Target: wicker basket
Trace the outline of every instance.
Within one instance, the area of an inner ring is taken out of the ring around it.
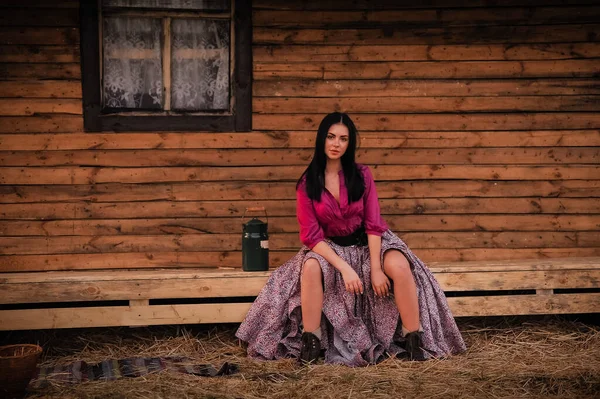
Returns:
[[[30,344],[19,344],[15,345],[0,346],[0,398],[20,398],[24,396],[28,385],[35,372],[37,363],[43,349],[38,345]]]

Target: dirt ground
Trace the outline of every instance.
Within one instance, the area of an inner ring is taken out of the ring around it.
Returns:
[[[324,365],[300,366],[294,360],[272,361],[255,361],[247,358],[234,335],[237,325],[199,326],[171,326],[140,328],[112,328],[1,333],[0,343],[37,343],[45,347],[41,365],[65,365],[80,359],[93,364],[103,360],[136,357],[188,356],[199,363],[211,363],[218,369],[225,361],[239,365],[239,373],[222,377],[202,377],[170,371],[164,371],[135,378],[124,378],[113,381],[95,381],[76,384],[54,383],[43,389],[29,391],[27,398],[291,398],[507,398],[600,398],[600,326],[589,316],[582,321],[572,317],[548,317],[519,318],[465,318],[457,320],[468,346],[467,353],[447,359],[414,362],[390,358],[376,365],[364,368]]]

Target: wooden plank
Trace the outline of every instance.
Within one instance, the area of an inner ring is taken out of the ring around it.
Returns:
[[[0,330],[43,329],[96,327],[107,326],[138,326],[172,324],[234,323],[242,321],[250,307],[251,303],[233,303],[229,304],[162,305],[132,307],[126,306],[50,309],[38,309],[4,310],[0,311]]]
[[[68,282],[32,282],[16,284],[12,283],[12,279],[5,283],[0,283],[0,290],[9,289],[1,298],[2,304],[17,303],[71,302],[79,301],[124,300],[135,301],[135,306],[143,306],[142,302],[150,299],[193,298],[220,298],[250,296],[257,296],[267,280],[263,272],[253,278],[234,277],[230,278],[204,278],[200,275],[191,278],[163,279],[138,279],[134,278],[105,281],[82,281],[75,279]],[[32,298],[32,292],[37,293]]]
[[[253,32],[253,45],[282,44],[291,45],[302,44],[353,45],[394,45],[400,43],[404,45],[430,45],[515,43],[520,45],[528,43],[559,43],[588,42],[597,40],[598,24],[561,24],[559,25],[515,26],[488,26],[431,28],[408,26],[388,26],[370,29],[296,29],[265,27],[254,27]]]
[[[17,45],[79,45],[79,29],[74,27],[63,27],[59,28],[43,27],[0,27],[0,44]]]
[[[595,42],[580,43],[510,44],[454,45],[404,45],[400,44],[380,45],[336,45],[330,46],[316,45],[299,45],[295,46],[279,45],[255,46],[253,50],[253,61],[260,63],[306,62],[319,62],[380,61],[456,61],[551,60],[589,58],[597,58],[600,54],[600,46]]]
[[[210,233],[227,233],[240,230],[241,222],[238,218],[220,219],[217,214],[207,218],[199,218],[195,215],[190,217],[176,218],[170,217],[158,219],[136,219],[54,220],[43,221],[33,220],[0,220],[0,236],[59,236],[82,235],[92,236],[105,234],[118,235],[142,235]],[[591,214],[587,215],[496,215],[410,215],[384,214],[384,218],[391,229],[395,231],[412,232],[423,231],[521,231],[593,231],[600,228],[600,216]],[[267,208],[270,213],[270,233],[289,232],[297,232],[297,222],[293,211],[286,216],[273,217],[272,208]],[[27,214],[28,218],[34,217]]]
[[[522,295],[479,297],[460,297],[448,298],[448,302],[454,317],[469,316],[488,316],[550,314],[591,313],[597,312],[600,307],[600,294],[594,293],[586,294],[568,294],[541,296],[539,295]]]
[[[308,165],[312,156],[314,149],[199,149],[178,150],[163,149],[159,150],[94,150],[66,151],[0,151],[0,163],[4,166],[55,166],[86,165],[119,167],[184,166],[265,166]],[[493,148],[479,149],[475,148],[433,149],[358,149],[356,156],[357,162],[365,164],[394,165],[455,164],[490,165],[498,164],[515,165],[529,165],[598,164],[600,159],[600,147],[537,147],[535,148]],[[65,100],[55,101],[61,107]],[[48,100],[48,107],[53,107],[52,100]],[[2,110],[2,100],[0,100],[0,113]],[[26,110],[30,111],[27,105],[23,104]]]
[[[27,255],[85,253],[99,253],[196,251],[200,249],[212,251],[241,251],[240,234],[178,234],[164,235],[110,235],[96,236],[0,237],[0,255]],[[401,238],[413,249],[498,248],[543,248],[547,247],[562,248],[591,248],[600,246],[600,238],[596,232],[576,231],[578,232],[413,232],[400,234]],[[278,233],[269,236],[269,247],[275,250],[297,250],[301,246],[297,233]]]
[[[542,130],[581,129],[596,129],[600,127],[600,114],[583,112],[579,113],[557,113],[504,113],[460,114],[399,114],[393,115],[359,114],[353,115],[353,120],[359,130],[380,131],[396,130],[400,128],[407,131],[437,131],[476,130],[533,130],[538,129]],[[322,118],[322,114],[277,114],[273,115],[253,114],[253,128],[260,130],[283,130],[287,129],[316,131]]]
[[[382,9],[386,10],[401,9],[408,10],[416,8],[418,9],[441,8],[455,8],[490,7],[495,8],[499,6],[498,2],[494,0],[471,0],[467,1],[455,0],[426,0],[418,2],[411,0],[381,0],[374,2],[367,0],[329,0],[326,2],[313,2],[309,1],[295,2],[290,2],[278,0],[253,0],[253,7],[257,9],[280,10],[317,10],[321,11],[326,10],[352,10],[356,9],[363,10],[377,10]],[[560,7],[574,4],[567,0],[505,0],[500,4],[504,7],[515,6],[556,6]],[[577,4],[585,5],[586,4],[595,5],[598,3],[594,0],[577,0]]]
[[[372,112],[380,114],[385,113],[420,113],[443,112],[501,112],[510,111],[514,112],[539,111],[596,111],[600,109],[600,96],[545,96],[485,97],[402,97],[386,97],[320,98],[275,97],[261,98],[254,98],[253,103],[253,112],[265,114],[292,113],[316,113],[323,109],[334,109],[345,113]]]
[[[536,294],[552,295],[552,289],[581,288],[600,288],[600,270],[589,271],[583,270],[570,271],[561,270],[559,271],[520,271],[506,272],[502,271],[492,272],[446,273],[435,274],[436,279],[444,291],[514,290],[536,289]]]
[[[226,267],[240,270],[242,262],[241,251],[211,251],[193,252],[179,251],[177,252],[151,252],[64,254],[22,255],[0,256],[0,272],[7,272],[70,270],[84,270],[103,269],[112,270],[134,268],[138,269],[159,268],[203,268]],[[443,249],[414,249],[414,253],[425,262],[450,262],[489,261],[496,260],[500,262],[511,260],[521,261],[525,259],[531,259],[537,261],[553,258],[576,257],[600,257],[600,248],[579,248],[465,248]],[[269,263],[271,268],[277,268],[298,252],[299,246],[293,250],[269,251]]]
[[[79,46],[44,46],[22,45],[2,45],[0,48],[0,62],[13,63],[80,63],[80,51]]]
[[[8,63],[4,64],[0,64],[0,79],[48,79],[77,79],[81,77],[81,67],[79,63]]]
[[[0,92],[3,98],[12,98],[16,97],[33,98],[68,98],[81,99],[81,82],[77,80],[30,80],[28,81],[0,81]]]
[[[229,168],[225,167],[181,167],[159,168],[151,167],[129,168],[115,168],[67,166],[63,167],[5,167],[1,169],[0,184],[83,184],[106,183],[148,183],[194,181],[219,181],[230,180],[253,181],[257,180],[274,181],[296,181],[304,170],[305,166],[282,166],[275,168],[262,166]],[[581,166],[577,165],[559,166],[492,166],[470,165],[418,165],[399,168],[394,165],[379,165],[374,173],[379,180],[453,179],[514,180],[564,180],[579,179],[588,180],[597,178],[600,172],[600,166]]]
[[[3,117],[0,126],[0,133],[30,133],[69,132],[79,132],[83,131],[83,120],[82,116],[52,115],[46,115],[42,116],[14,117]]]
[[[0,15],[0,26],[35,26],[46,27],[55,26],[78,27],[79,21],[79,11],[75,8],[23,8],[21,6],[18,8],[5,8]],[[51,2],[49,5],[53,5]]]
[[[56,113],[82,115],[82,103],[80,99],[14,99],[16,98],[4,99],[0,98],[0,116],[12,116],[31,115],[43,113]]]
[[[600,267],[600,258],[596,256],[588,257],[565,257],[529,259],[499,260],[489,260],[450,262],[431,262],[428,267],[439,276],[445,273],[453,274],[454,273],[490,272],[541,271],[583,271],[598,270]],[[592,284],[598,284],[595,280]]]
[[[284,63],[254,63],[254,71],[253,75],[256,80],[282,79],[430,79],[530,78],[571,77],[594,77],[600,70],[597,61],[592,59],[583,60],[513,61],[451,61],[417,62],[410,61],[402,62],[306,62]]]
[[[165,230],[172,224],[173,229],[184,228],[187,224],[192,231],[195,229],[215,231],[213,226],[225,221],[215,219],[210,226],[210,218],[231,217],[238,223],[247,207],[264,206],[273,218],[271,222],[276,223],[281,216],[295,217],[296,209],[296,200],[292,197],[284,200],[246,201],[139,201],[96,203],[53,203],[4,204],[0,213],[4,229],[0,230],[0,234],[11,231],[18,232],[31,231],[27,234],[55,235],[51,231],[63,232],[88,231],[92,225],[100,231],[110,231],[128,234],[142,228]],[[555,217],[559,214],[595,214],[599,208],[600,198],[543,198],[533,197],[511,198],[416,198],[380,199],[382,215],[443,215],[444,220],[453,213],[467,216],[489,214],[523,214],[531,216],[537,214],[551,214]],[[21,228],[9,223],[10,219],[35,221],[40,224],[25,222]],[[190,220],[186,223],[164,218],[193,218],[202,220]],[[76,219],[93,220],[82,224],[59,219]],[[122,220],[109,221],[104,219],[135,219],[143,219],[135,222]],[[596,223],[591,215],[588,226]],[[551,225],[558,227],[554,220]],[[506,229],[514,229],[507,225]],[[287,221],[282,225],[288,225]]]
[[[13,132],[9,134],[0,134],[0,146],[3,150],[20,151],[60,150],[129,149],[207,149],[240,148],[244,149],[257,148],[314,148],[315,131],[257,131],[245,133],[190,133],[176,132],[154,133],[106,133],[32,134],[20,134]],[[408,131],[392,131],[400,126],[390,126],[390,130],[380,131],[360,131],[360,149],[375,148],[393,149],[406,148],[434,148],[485,147],[549,147],[600,146],[600,130],[581,130],[485,131],[436,131],[430,132]]]
[[[37,8],[41,7],[46,9],[48,6],[48,0],[3,0],[0,4],[0,8],[10,7],[11,8],[18,7]],[[79,8],[79,0],[56,0],[52,2],[52,8]]]
[[[63,281],[55,278],[47,282],[46,276],[36,274],[31,281],[19,281],[8,273],[1,275],[4,282],[0,282],[2,304],[115,300],[130,300],[130,306],[148,306],[148,299],[175,298],[216,298],[250,296],[257,296],[268,280],[268,275],[262,272],[253,277],[241,276],[203,278],[202,271],[189,278],[189,271],[183,271],[181,276],[174,276],[173,278],[125,276],[116,271],[109,273],[114,277],[109,280],[93,275],[99,273],[89,272],[84,276],[74,275]],[[457,273],[433,273],[444,291],[516,290],[523,289],[536,289],[537,295],[553,295],[553,289],[583,288],[598,288],[600,284],[600,270],[562,270],[558,271],[504,271]]]
[[[112,270],[78,271],[52,271],[41,273],[0,273],[0,283],[17,284],[37,282],[42,283],[116,281],[147,280],[160,280],[203,279],[209,284],[213,282],[219,282],[223,279],[234,279],[241,281],[265,278],[269,276],[270,271],[249,273],[239,269],[215,268],[189,268],[169,269],[159,268],[130,270],[132,269]],[[484,275],[488,272],[557,272],[562,271],[571,273],[596,271],[600,270],[600,257],[571,257],[567,258],[526,259],[492,261],[430,262],[429,269],[436,275],[462,273],[479,273]],[[592,281],[591,284],[598,284],[598,281]],[[218,296],[218,290],[212,293]],[[193,295],[200,295],[204,297],[200,292]],[[490,290],[496,290],[493,286]]]
[[[424,97],[435,96],[462,97],[475,96],[479,97],[488,96],[573,95],[600,94],[600,88],[596,84],[596,80],[583,78],[523,79],[512,79],[504,78],[500,80],[478,79],[474,80],[462,79],[409,80],[301,80],[257,80],[253,82],[253,97],[334,97],[338,98],[355,97]]]
[[[330,27],[370,27],[386,23],[393,23],[405,26],[424,26],[483,25],[487,26],[496,25],[533,25],[563,23],[575,23],[596,22],[600,17],[600,7],[594,6],[574,6],[570,7],[520,7],[452,9],[373,10],[365,11],[361,10],[307,11],[289,10],[291,11],[258,10],[253,13],[253,23],[255,27],[273,26],[278,27],[288,26],[317,27],[325,26]]]
[[[72,328],[81,328],[124,325],[137,326],[165,324],[238,323],[242,321],[250,307],[251,303],[233,303],[227,304],[162,305],[142,307],[110,307],[6,310],[0,311],[0,329],[5,330]],[[501,315],[587,313],[594,312],[600,305],[600,294],[565,294],[546,296],[506,296],[447,298],[454,317]]]
[[[234,181],[217,183],[204,182],[200,183],[127,184],[113,183],[90,185],[50,185],[40,186],[6,185],[0,186],[0,204],[52,202],[67,202],[90,201],[96,203],[142,201],[232,201],[291,200],[295,198],[295,182],[273,183],[255,182],[250,185]],[[506,197],[534,197],[589,198],[600,197],[600,180],[530,181],[423,180],[419,181],[401,181],[377,182],[378,196],[382,200],[392,198],[404,199],[415,198],[429,198],[433,192],[436,198],[462,198],[466,196],[477,198]],[[254,204],[261,207],[263,202]]]

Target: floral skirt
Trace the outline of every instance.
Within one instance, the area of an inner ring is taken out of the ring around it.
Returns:
[[[365,366],[404,352],[402,348],[401,320],[392,295],[385,298],[377,297],[371,286],[370,273],[370,256],[368,247],[344,247],[328,242],[334,251],[357,272],[364,286],[364,292],[361,296],[347,293],[341,274],[321,256],[304,247],[293,257],[273,272],[236,333],[237,337],[248,343],[248,356],[261,359],[278,359],[299,356],[301,344],[302,324],[300,292],[300,280],[303,263],[310,257],[319,261],[323,274],[324,298],[321,325],[321,346],[325,351],[325,363],[344,364],[350,366]],[[432,274],[423,262],[417,258],[402,240],[389,230],[383,234],[381,256],[389,249],[398,249],[409,261],[416,284],[420,314],[420,321],[423,329],[422,340],[427,357],[442,357],[463,352],[466,347],[449,308],[444,294]]]

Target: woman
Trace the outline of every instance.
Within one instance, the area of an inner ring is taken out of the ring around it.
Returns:
[[[355,163],[355,152],[357,144],[357,130],[348,115],[336,112],[326,116],[320,124],[317,134],[313,159],[297,183],[297,215],[303,247],[294,257],[274,271],[235,335],[248,344],[248,356],[266,359],[298,357],[304,362],[315,362],[323,351],[326,362],[360,366],[376,363],[388,355],[398,355],[417,360],[450,355],[465,350],[465,345],[449,309],[443,292],[429,270],[387,226],[381,217],[375,185],[369,168]]]

